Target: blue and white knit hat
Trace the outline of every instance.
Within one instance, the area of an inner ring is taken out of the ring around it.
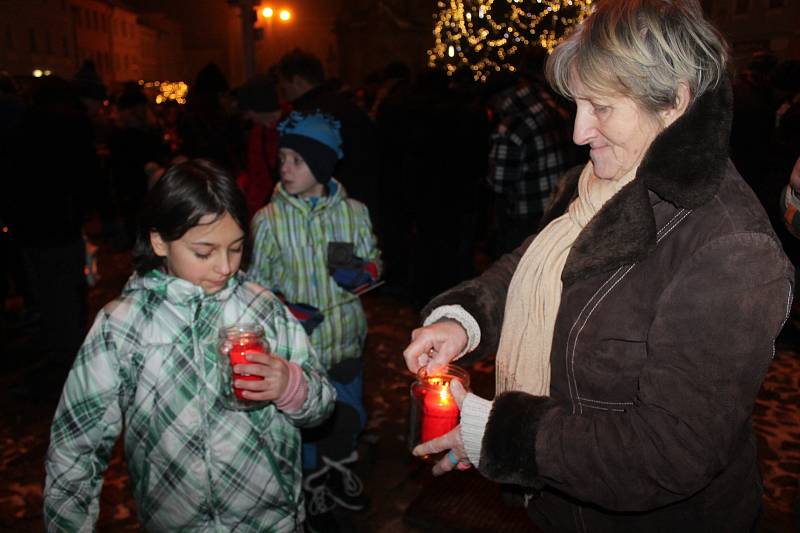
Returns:
[[[336,164],[343,156],[342,146],[341,127],[340,123],[331,116],[318,111],[307,113],[294,111],[276,127],[280,134],[279,147],[289,148],[297,152],[304,160],[319,183],[326,184],[332,176]]]

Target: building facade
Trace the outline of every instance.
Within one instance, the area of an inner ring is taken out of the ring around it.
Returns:
[[[116,0],[1,0],[0,6],[0,69],[19,77],[47,75],[53,74],[70,79],[86,60],[93,62],[97,73],[106,84],[143,79],[182,79],[182,43],[180,26],[162,15],[149,16],[141,15],[126,4]]]
[[[75,71],[75,62],[76,46],[70,18],[71,2],[67,0],[0,0],[0,31],[3,35],[0,39],[0,68],[18,76],[26,75],[31,76],[34,71],[72,75]]]

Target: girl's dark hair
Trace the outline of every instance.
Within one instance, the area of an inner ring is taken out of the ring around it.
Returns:
[[[132,254],[132,260],[135,271],[142,275],[153,269],[163,267],[164,259],[154,253],[150,240],[150,232],[157,232],[165,242],[178,240],[190,229],[198,225],[201,218],[212,213],[221,218],[227,211],[247,236],[249,217],[244,197],[234,181],[226,171],[212,162],[202,159],[193,159],[171,166],[148,194],[142,209],[137,237]]]

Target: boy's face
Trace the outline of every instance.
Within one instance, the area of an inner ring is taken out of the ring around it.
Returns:
[[[299,196],[300,198],[319,197],[323,195],[325,190],[324,186],[317,181],[304,160],[297,152],[292,149],[283,147],[279,151],[279,163],[281,182],[284,188],[289,194]]]
[[[231,276],[238,271],[241,261],[244,243],[244,232],[228,212],[215,220],[216,215],[211,214],[203,216],[197,225],[187,231],[179,240],[165,242],[157,232],[151,232],[150,237],[152,247],[156,255],[165,258],[169,274],[188,281],[200,287],[208,294],[215,293],[224,287]]]

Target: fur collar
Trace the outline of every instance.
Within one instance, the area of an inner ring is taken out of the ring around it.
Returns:
[[[641,260],[655,248],[657,229],[649,195],[649,191],[680,208],[693,209],[706,203],[715,195],[724,176],[729,154],[729,140],[732,115],[732,91],[729,81],[699,97],[686,112],[668,128],[658,135],[649,148],[637,172],[637,176],[604,206],[578,236],[571,250],[562,275],[564,286],[577,280]]]

